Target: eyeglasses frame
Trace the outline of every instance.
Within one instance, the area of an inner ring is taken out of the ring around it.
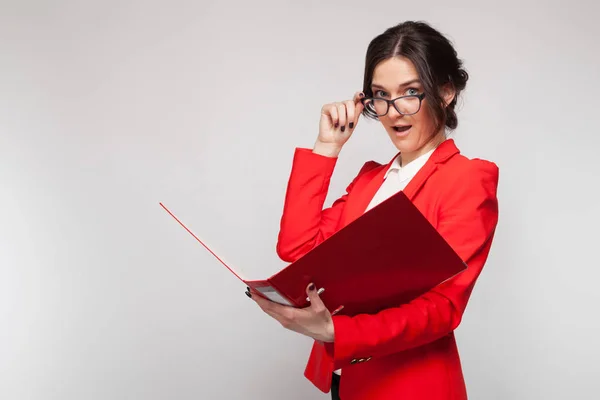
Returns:
[[[423,99],[425,98],[425,92],[417,95],[404,95],[390,100],[379,97],[372,97],[362,98],[361,102],[366,110],[377,117],[381,117],[387,115],[392,104],[393,106],[400,115],[413,115],[419,112],[421,108]],[[419,106],[417,110],[413,113],[407,114],[400,111],[396,105],[395,102],[400,99],[404,98],[408,98],[412,98],[416,98],[415,97],[419,99]],[[369,100],[381,100],[387,102],[387,109],[385,113],[381,115],[377,114],[367,107],[368,106],[364,103]]]

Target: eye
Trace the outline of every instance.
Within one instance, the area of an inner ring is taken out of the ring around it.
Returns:
[[[374,92],[374,97],[384,98],[389,96],[386,91],[380,90],[378,90]]]
[[[419,90],[415,88],[409,88],[406,90],[406,94],[409,95],[417,95],[419,94]]]

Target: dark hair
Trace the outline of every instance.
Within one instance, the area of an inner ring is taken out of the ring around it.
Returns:
[[[387,59],[399,56],[404,57],[414,64],[424,88],[426,103],[436,121],[436,133],[443,125],[454,130],[458,124],[455,108],[459,94],[465,88],[468,78],[468,73],[462,68],[462,61],[458,59],[457,54],[450,41],[439,32],[426,23],[419,21],[406,21],[388,29],[373,39],[367,49],[364,75],[363,92],[368,98],[373,96],[371,86],[374,70],[379,63]],[[456,93],[451,103],[445,109],[443,99],[439,90],[444,85],[448,83],[452,85]],[[367,117],[377,119],[365,109],[362,113]]]

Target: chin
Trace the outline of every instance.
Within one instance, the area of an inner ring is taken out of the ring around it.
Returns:
[[[391,140],[394,145],[400,152],[405,153],[410,153],[418,149],[418,144],[413,135],[409,135],[405,137],[398,137],[395,131],[388,133]]]

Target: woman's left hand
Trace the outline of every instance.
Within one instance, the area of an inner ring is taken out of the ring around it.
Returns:
[[[264,298],[253,290],[250,297],[260,306],[263,311],[275,319],[285,328],[313,338],[316,340],[324,342],[334,342],[334,327],[331,314],[322,301],[318,294],[314,284],[309,284],[306,291],[311,303],[308,307],[301,309],[283,305],[276,303]],[[249,295],[250,291],[245,293]]]

